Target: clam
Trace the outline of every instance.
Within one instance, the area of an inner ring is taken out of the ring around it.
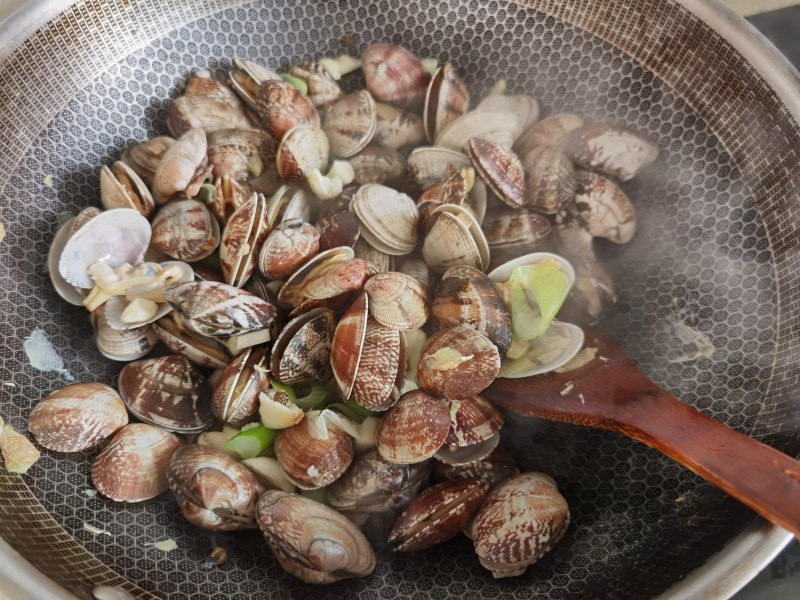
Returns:
[[[450,539],[459,533],[478,509],[489,488],[485,482],[476,480],[446,481],[424,491],[403,513],[397,521],[389,537],[389,541],[398,551],[414,551],[426,549]]]
[[[176,310],[189,329],[201,334],[216,337],[240,335],[267,329],[275,319],[276,313],[275,307],[257,296],[234,287],[212,281],[197,281],[173,285],[165,292],[165,298]]]
[[[278,148],[276,159],[279,174],[287,181],[300,183],[305,181],[311,173],[317,170],[326,172],[329,159],[329,142],[325,132],[318,128],[308,125],[297,125],[288,131],[283,137]]]
[[[211,132],[207,137],[207,151],[209,164],[213,167],[214,177],[219,178],[228,176],[236,180],[243,181],[252,176],[258,176],[264,168],[274,161],[276,153],[276,141],[272,136],[262,130],[250,128],[238,128],[236,129],[222,129]]]
[[[335,330],[332,342],[331,353],[331,367],[342,398],[349,398],[353,390],[365,339],[368,319],[368,298],[366,294],[361,293],[342,316]]]
[[[226,101],[204,96],[191,96],[187,95],[175,99],[170,106],[167,122],[168,129],[173,136],[178,137],[190,130],[195,129],[202,130],[208,133],[222,129],[239,128],[248,128],[252,124],[241,106],[235,106]]]
[[[353,440],[351,436],[335,425],[328,425],[325,439],[315,439],[309,425],[311,421],[308,416],[298,424],[279,431],[274,442],[276,457],[291,481],[299,488],[309,490],[327,486],[341,476],[351,463],[353,456]]]
[[[148,500],[157,496],[168,488],[166,472],[172,455],[182,444],[177,436],[158,427],[142,423],[131,423],[121,428],[94,461],[91,470],[92,482],[97,491],[115,501],[136,502]]]
[[[554,146],[537,146],[523,156],[522,163],[525,173],[525,203],[536,211],[546,214],[552,214],[556,213],[572,200],[575,194],[576,178],[575,170],[572,162],[563,151]]]
[[[420,60],[406,48],[388,43],[378,43],[370,46],[362,54],[362,68],[367,88],[376,100],[396,105],[415,108],[422,106],[431,76]]]
[[[317,308],[292,319],[282,330],[273,344],[271,364],[271,374],[284,384],[290,385],[326,381],[331,375],[330,359],[332,340],[336,324],[335,312],[324,308]]]
[[[371,183],[382,184],[395,179],[404,174],[406,169],[406,162],[404,156],[393,149],[371,143],[357,154],[348,159],[353,168],[356,182],[361,185]]]
[[[130,147],[123,152],[121,157],[121,161],[129,166],[141,179],[148,187],[152,186],[154,176],[158,166],[166,151],[174,145],[176,141],[174,138],[167,136],[157,136],[157,137],[141,142]]]
[[[238,427],[257,418],[259,407],[259,396],[269,388],[268,362],[265,349],[248,348],[238,355],[227,365],[214,386],[211,398],[211,410],[216,418],[234,427]]]
[[[484,481],[492,488],[509,478],[519,473],[519,469],[509,453],[498,447],[483,459],[462,465],[451,465],[434,458],[433,463],[433,473],[435,477],[441,480],[459,481],[468,480],[477,480]]]
[[[328,268],[306,278],[303,288],[303,293],[306,298],[320,300],[331,298],[344,294],[360,290],[373,273],[371,266],[365,261],[361,259],[352,259],[333,264]]]
[[[502,414],[491,404],[479,396],[473,398],[458,400],[450,400],[450,410],[451,426],[445,444],[450,450],[454,450],[479,444],[498,434],[504,422]]]
[[[515,144],[515,150],[519,156],[524,156],[535,147],[545,145],[559,145],[567,134],[583,125],[583,120],[575,115],[563,113],[550,116],[530,126],[524,131]]]
[[[359,405],[369,410],[378,411],[386,410],[398,400],[405,377],[406,357],[405,339],[401,332],[383,326],[373,319],[368,317],[363,344],[358,351],[360,355],[356,372],[354,374],[355,382],[352,390],[353,398]],[[334,360],[338,362],[341,358],[337,356]]]
[[[99,352],[104,356],[112,360],[127,362],[141,358],[150,352],[157,344],[159,339],[152,325],[122,330],[113,329],[108,323],[105,314],[105,306],[102,305],[91,312],[91,323],[94,331],[95,341]]]
[[[369,143],[376,131],[377,117],[376,104],[367,90],[360,90],[339,98],[327,107],[322,124],[322,129],[327,136],[330,143],[330,150],[333,155],[339,158],[351,157],[359,152]]]
[[[219,224],[203,203],[190,199],[171,202],[159,210],[152,222],[153,247],[174,259],[192,262],[201,260],[212,254],[219,244],[221,238]]]
[[[439,449],[434,456],[435,460],[451,466],[462,466],[475,463],[484,459],[497,449],[500,439],[500,434],[499,432],[494,435],[481,442],[467,446],[453,447],[446,445]]]
[[[427,285],[414,277],[398,272],[388,272],[373,276],[364,285],[364,289],[369,297],[369,313],[377,322],[386,327],[398,330],[410,330],[422,327],[429,317],[429,311],[428,298],[430,291]]]
[[[481,110],[468,112],[452,121],[442,129],[435,141],[435,146],[447,148],[460,152],[465,152],[470,138],[477,137],[496,144],[505,149],[511,149],[514,142],[522,131],[524,124],[521,116],[506,111],[490,110]]]
[[[76,306],[82,306],[84,295],[74,286],[70,284],[64,279],[59,270],[59,263],[62,252],[71,234],[77,217],[72,217],[62,225],[59,228],[51,243],[48,251],[47,270],[54,288],[60,297],[69,303]]]
[[[354,460],[349,469],[328,488],[328,501],[330,506],[342,512],[371,513],[381,514],[387,512],[402,510],[411,502],[426,479],[430,470],[430,464],[426,462],[411,464],[400,464],[387,461],[381,457],[377,449],[372,449]]]
[[[320,234],[312,225],[305,223],[300,219],[290,219],[281,223],[269,233],[260,251],[258,265],[261,272],[265,277],[272,279],[283,279],[290,275],[320,250]]]
[[[207,204],[208,209],[221,225],[226,224],[231,215],[247,201],[252,196],[251,187],[247,184],[241,183],[229,175],[224,175],[216,179],[215,184],[215,192],[213,196],[213,200]]]
[[[423,112],[425,132],[428,140],[433,143],[444,128],[451,122],[462,115],[467,111],[470,99],[469,93],[465,85],[456,72],[451,63],[447,63],[434,73],[427,90]]]
[[[594,237],[601,237],[618,244],[628,243],[633,237],[636,230],[636,219],[634,207],[623,190],[611,180],[600,175],[586,171],[578,171],[574,202],[566,207],[567,218],[575,218],[578,224]]]
[[[210,175],[212,168],[207,161],[207,140],[205,132],[200,129],[189,129],[164,154],[154,174],[152,187],[153,197],[156,203],[160,205],[179,195],[183,195],[188,198],[192,198],[197,195],[202,184]]]
[[[394,463],[407,464],[419,463],[430,458],[441,448],[448,436],[451,427],[448,403],[421,390],[412,390],[402,395],[399,400],[383,417],[377,431],[377,448],[381,456],[386,460]]]
[[[422,188],[426,189],[455,173],[472,166],[470,159],[459,150],[437,147],[417,147],[408,155],[407,162],[408,173]]]
[[[100,181],[101,203],[105,209],[126,208],[137,210],[145,217],[149,217],[154,209],[154,200],[146,185],[133,169],[121,161],[117,161],[110,170],[106,165],[101,168]]]
[[[522,575],[529,565],[537,561],[563,538],[570,521],[570,516],[567,502],[559,492],[553,478],[541,473],[524,473],[506,480],[495,488],[487,497],[471,523],[470,531],[480,563],[497,578]]]
[[[220,81],[212,77],[207,70],[202,70],[197,72],[187,81],[184,96],[199,96],[223,102],[235,108],[242,108],[242,104],[239,98],[232,89],[225,85]]]
[[[436,332],[429,337],[423,348],[417,372],[417,380],[421,388],[427,392],[452,399],[468,400],[476,396],[493,382],[500,368],[500,356],[497,348],[489,338],[474,329],[464,326],[456,326]]]
[[[433,281],[431,272],[427,264],[421,258],[411,257],[407,257],[399,264],[398,271],[407,275],[415,278],[428,289],[428,292],[430,296],[430,289]]]
[[[338,264],[352,260],[354,256],[353,249],[348,247],[337,247],[313,256],[292,274],[281,287],[278,296],[279,302],[285,306],[297,307],[305,298],[305,284],[312,280],[318,275]]]
[[[256,109],[265,129],[277,139],[283,138],[286,133],[297,126],[306,125],[316,128],[320,127],[320,118],[318,112],[309,98],[305,96],[294,86],[279,80],[269,79],[261,82],[256,98]]]
[[[325,106],[329,108],[331,103],[335,101],[343,95],[342,90],[333,78],[323,68],[316,64],[306,63],[300,63],[292,66],[289,72],[291,75],[305,82],[307,86],[307,95],[314,106],[319,107]]]
[[[356,215],[346,210],[321,218],[316,222],[315,228],[319,233],[319,249],[324,251],[334,247],[346,246],[353,247],[360,237],[360,225]]]
[[[114,389],[101,383],[84,383],[67,386],[53,392],[35,405],[28,419],[28,429],[41,446],[59,452],[79,452],[95,446],[113,434],[128,423],[128,415],[122,400]]]
[[[504,208],[491,212],[481,225],[488,243],[493,261],[507,257],[514,257],[530,253],[547,239],[552,229],[549,219],[531,209],[525,208],[515,210]]]
[[[180,448],[173,454],[166,474],[169,486],[185,518],[194,525],[216,531],[229,531],[256,528],[255,509],[258,498],[263,489],[250,470],[233,458],[217,450],[202,445],[189,445]]]
[[[467,148],[471,160],[481,178],[501,201],[514,209],[523,206],[525,189],[525,173],[519,159],[513,152],[494,143],[474,136],[469,140]]]
[[[452,174],[425,190],[417,199],[417,206],[419,214],[419,227],[421,235],[427,235],[436,219],[434,215],[435,208],[443,204],[453,204],[469,208],[478,222],[482,220],[485,214],[486,204],[486,193],[485,186],[480,180],[476,182],[474,169],[466,168]],[[471,203],[472,195],[471,190],[475,191],[475,199],[479,204],[475,212]],[[481,190],[474,189],[477,182],[482,186]]]
[[[376,273],[383,273],[394,269],[395,257],[374,247],[363,238],[359,238],[353,246],[354,256],[367,262]]]
[[[367,184],[358,189],[352,200],[350,209],[358,218],[362,226],[362,236],[374,247],[388,254],[395,255],[407,254],[415,248],[417,241],[417,226],[418,214],[413,200],[406,195],[380,184]]]
[[[226,367],[231,358],[226,346],[214,338],[202,335],[189,329],[177,312],[173,311],[161,318],[152,325],[154,332],[158,337],[172,352],[185,356],[192,362],[201,367],[219,369]]]
[[[310,218],[310,201],[312,197],[310,193],[303,188],[293,186],[282,185],[269,199],[267,203],[267,215],[269,222],[270,229],[273,229],[282,223],[291,219],[300,219],[307,222]]]
[[[281,81],[281,76],[269,69],[256,63],[238,57],[233,59],[233,67],[229,73],[230,82],[231,86],[248,105],[255,110],[256,106],[256,97],[258,93],[260,84],[267,80],[272,80]]]
[[[422,257],[432,270],[442,273],[453,266],[460,265],[471,266],[482,270],[488,267],[490,258],[488,244],[479,224],[471,212],[462,206],[445,204],[435,208],[432,215],[433,223],[430,230],[426,236],[422,248]]]
[[[658,147],[629,129],[602,123],[595,123],[580,127],[572,131],[562,141],[561,145],[567,154],[578,166],[624,181],[630,180],[644,167],[656,160],[658,156]]]
[[[97,263],[103,263],[113,268],[127,263],[134,265],[141,262],[149,245],[151,236],[150,224],[139,212],[131,209],[112,209],[104,212],[91,219],[71,235],[60,254],[58,268],[60,275],[67,283],[80,288],[92,288],[94,283],[89,274],[89,268]]]
[[[377,122],[373,141],[377,144],[396,150],[407,146],[414,147],[425,141],[425,133],[422,119],[414,113],[403,111],[391,105],[380,103],[377,107]]]
[[[268,233],[268,221],[266,211],[266,200],[263,195],[253,193],[252,197],[231,215],[222,234],[219,249],[220,262],[225,282],[236,287],[243,287],[255,269],[259,253]]]
[[[463,266],[455,266],[445,272],[436,290],[431,311],[438,326],[442,329],[455,326],[466,326],[477,330],[496,345],[501,356],[505,355],[511,343],[512,332],[508,311],[493,281],[482,272],[473,267]]]
[[[498,377],[509,378],[519,378],[532,376],[550,372],[567,364],[583,347],[584,337],[583,329],[570,323],[554,320],[542,335],[538,336],[526,344],[516,341],[520,348],[514,348],[508,354],[499,372]]]
[[[515,95],[491,94],[483,99],[478,105],[475,110],[476,112],[485,111],[503,111],[518,115],[521,121],[521,126],[523,130],[531,126],[538,121],[540,113],[539,104],[535,99],[528,95],[521,94]]]
[[[308,498],[279,491],[267,491],[259,498],[256,511],[258,524],[270,548],[286,571],[308,583],[330,583],[344,579],[369,575],[375,569],[375,556],[369,543],[356,525],[333,509]]]
[[[211,391],[207,382],[185,357],[173,355],[163,357],[138,361],[128,365],[120,371],[119,380],[120,396],[132,413],[143,421],[157,425],[167,430],[182,433],[195,433],[206,429],[211,423],[210,397]]]

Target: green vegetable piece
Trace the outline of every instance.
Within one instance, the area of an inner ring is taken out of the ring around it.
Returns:
[[[426,70],[432,75],[434,75],[438,68],[438,59],[430,57],[424,58],[421,61]]]
[[[237,453],[242,460],[254,458],[263,454],[273,443],[277,432],[260,424],[243,430],[234,436],[226,442],[225,447],[230,450]]]
[[[570,289],[570,283],[566,274],[561,270],[558,261],[545,259],[534,264],[515,267],[508,281],[510,303],[509,310],[511,317],[513,334],[522,341],[529,341],[543,334],[551,323],[561,307]]]
[[[211,183],[203,183],[201,186],[195,199],[207,205],[213,204],[216,200],[216,187]]]
[[[221,271],[221,262],[218,251],[214,251],[214,252],[205,258],[200,261],[201,265],[212,270]]]
[[[364,407],[360,405],[352,398],[349,398],[345,404],[345,406],[361,417],[361,419],[372,416],[379,416],[381,413],[369,410]]]
[[[281,73],[280,76],[283,81],[291,85],[300,91],[304,95],[308,95],[308,87],[307,83],[303,80],[288,73]]]
[[[305,411],[324,408],[327,403],[328,390],[324,384],[314,383],[316,384],[312,384],[310,392],[306,395],[302,397],[294,399],[295,404]]]

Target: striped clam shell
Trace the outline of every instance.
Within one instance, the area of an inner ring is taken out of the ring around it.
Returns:
[[[381,456],[388,461],[403,464],[417,463],[431,458],[445,442],[451,427],[448,403],[419,389],[404,393],[399,400],[382,418],[377,431],[377,448]]]
[[[364,285],[364,289],[370,298],[369,310],[371,315],[377,322],[386,327],[398,330],[410,330],[422,327],[430,316],[428,299],[430,291],[427,285],[415,277],[399,272],[391,271],[373,276]]]
[[[385,327],[372,318],[368,318],[365,335],[353,390],[353,398],[360,405],[367,409],[376,411],[385,410],[395,403],[398,398],[405,379],[406,361],[405,339],[402,332]]]
[[[329,139],[331,153],[338,158],[348,158],[360,152],[371,140],[375,133],[377,122],[377,111],[375,103],[369,92],[365,90],[360,90],[339,98],[326,108],[325,116],[322,123],[322,129]]]

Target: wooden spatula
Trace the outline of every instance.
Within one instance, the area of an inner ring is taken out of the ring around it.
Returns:
[[[751,508],[766,519],[787,529],[800,538],[800,462],[768,446],[727,427],[685,404],[649,380],[622,350],[596,330],[587,329],[584,347],[588,358],[594,348],[594,357],[587,363],[571,371],[550,373],[521,379],[497,379],[482,395],[498,406],[523,415],[616,431],[657,449]]]

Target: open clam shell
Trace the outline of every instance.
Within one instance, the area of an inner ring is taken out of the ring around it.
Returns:
[[[154,176],[157,168],[163,156],[167,150],[175,144],[176,140],[169,136],[158,136],[149,140],[143,141],[128,148],[122,153],[121,160],[131,168],[141,179],[148,187],[152,186]]]
[[[143,421],[157,425],[169,431],[184,433],[193,433],[204,431],[211,423],[210,397],[212,393],[207,382],[185,357],[172,355],[164,357],[139,361],[129,364],[120,372],[119,381],[120,395],[131,412]]]
[[[310,205],[312,197],[311,193],[306,189],[292,185],[281,185],[267,201],[267,216],[269,223],[270,229],[273,229],[282,223],[294,219],[300,219],[305,222],[309,222],[311,210]]]
[[[296,307],[306,299],[304,291],[305,284],[321,273],[337,264],[354,259],[353,249],[348,247],[337,247],[315,255],[295,271],[281,287],[278,296],[279,302],[285,306]]]
[[[209,163],[213,166],[213,172],[216,179],[228,176],[235,180],[244,181],[251,176],[258,176],[262,169],[271,164],[275,158],[277,144],[275,139],[263,130],[250,128],[222,129],[209,133],[207,137]]]
[[[405,339],[402,332],[385,327],[369,317],[366,328],[352,392],[354,401],[368,410],[379,411],[386,410],[394,404],[400,395],[405,376],[406,364],[406,352]]]
[[[172,352],[185,356],[192,362],[201,367],[217,369],[225,368],[228,364],[231,357],[225,345],[212,337],[204,336],[189,329],[185,325],[180,317],[173,311],[152,324],[153,329],[158,337]]]
[[[149,217],[153,211],[155,206],[153,198],[147,186],[133,169],[123,162],[117,160],[110,170],[106,165],[101,168],[100,177],[100,185],[101,201],[104,209],[127,208],[137,210],[145,217]]]
[[[186,199],[171,202],[159,210],[152,222],[153,247],[174,259],[190,262],[202,260],[212,254],[219,244],[221,239],[219,224],[203,203],[195,200]]]
[[[407,162],[408,173],[423,189],[427,189],[438,182],[459,171],[472,166],[470,159],[460,148],[456,150],[438,146],[417,147],[408,155]]]
[[[460,152],[466,152],[469,139],[476,137],[495,143],[506,149],[510,149],[523,129],[524,123],[521,116],[506,111],[492,110],[481,110],[468,112],[449,123],[440,133],[435,142],[435,146],[447,148]]]
[[[324,308],[318,308],[297,317],[288,323],[275,340],[272,351],[271,366],[272,375],[285,384],[290,385],[325,381],[331,376],[331,347],[336,324],[335,312]]]
[[[331,365],[334,377],[339,387],[342,398],[349,398],[353,389],[360,363],[366,333],[368,318],[368,296],[363,292],[351,305],[344,314],[337,325],[333,336],[331,352]]]
[[[519,473],[519,469],[508,452],[499,447],[483,459],[462,465],[451,465],[434,458],[433,463],[433,476],[440,480],[444,479],[453,481],[458,480],[481,480],[487,482],[491,489],[509,478]]]
[[[433,210],[433,224],[424,241],[422,248],[422,257],[432,270],[441,273],[454,266],[459,265],[471,266],[483,270],[488,267],[490,259],[489,246],[478,222],[468,209],[457,205],[442,205]]]
[[[388,43],[378,43],[370,46],[361,54],[362,70],[368,91],[379,101],[406,107],[417,107],[422,106],[431,76],[420,60],[406,48]]]
[[[402,154],[390,148],[372,143],[368,145],[358,153],[348,159],[353,168],[356,182],[361,185],[372,183],[382,184],[397,178],[404,174],[406,169],[406,161]]]
[[[371,140],[376,131],[377,121],[377,112],[375,103],[369,92],[365,90],[360,90],[337,99],[327,107],[322,124],[322,129],[329,139],[331,153],[338,158],[348,158],[360,152]]]
[[[528,255],[520,256],[513,260],[507,262],[488,273],[488,277],[496,283],[501,283],[507,281],[516,267],[534,264],[540,261],[547,260],[552,260],[559,263],[559,267],[566,275],[569,281],[570,285],[574,284],[575,278],[575,273],[570,262],[558,255],[546,252],[536,252]]]
[[[343,93],[337,82],[330,76],[326,70],[319,65],[314,63],[299,63],[292,66],[289,71],[290,75],[298,78],[305,82],[307,86],[307,96],[316,107],[324,107],[329,108],[329,105],[343,95]]]
[[[400,110],[388,104],[380,103],[377,107],[377,123],[373,139],[374,143],[396,150],[406,147],[415,147],[425,140],[423,121],[417,114]]]
[[[267,390],[269,386],[268,363],[265,348],[248,348],[233,359],[220,376],[214,386],[211,398],[211,410],[216,418],[235,427],[239,427],[246,423],[256,419],[259,407],[259,395]]]
[[[558,145],[564,139],[567,134],[583,125],[583,119],[576,115],[563,113],[550,116],[528,127],[517,140],[514,148],[519,156],[524,156],[535,147],[545,145]]]
[[[187,96],[199,96],[209,98],[226,103],[235,108],[242,108],[242,102],[232,89],[227,86],[217,79],[213,78],[207,70],[200,70],[195,72],[191,78],[187,81],[184,93]]]
[[[233,59],[233,66],[229,73],[230,82],[231,86],[248,105],[255,110],[256,106],[256,98],[260,85],[263,81],[270,80],[282,81],[280,76],[276,73],[268,68],[251,61],[237,57]]]
[[[532,97],[524,94],[516,95],[493,94],[486,97],[479,103],[475,110],[476,112],[483,111],[502,111],[511,113],[519,116],[522,129],[528,128],[538,121],[540,113],[539,103]]]
[[[105,316],[105,305],[101,305],[91,313],[90,319],[94,332],[95,342],[99,352],[104,356],[112,360],[126,362],[139,359],[148,354],[158,343],[158,337],[152,325],[123,330],[116,330],[109,325]]]
[[[451,122],[462,115],[467,111],[470,99],[468,90],[451,63],[447,63],[434,73],[427,90],[423,115],[425,132],[428,140],[434,142],[443,129]]]
[[[417,227],[418,215],[414,201],[408,196],[388,187],[377,184],[367,184],[358,189],[351,202],[350,210],[357,216],[362,226],[362,236],[375,248],[392,255],[401,255],[409,253],[415,248],[417,241]]]
[[[261,82],[256,97],[256,109],[265,129],[277,139],[283,138],[287,132],[298,126],[311,126],[317,129],[320,125],[320,116],[310,99],[293,86],[281,80],[268,79]]]
[[[295,126],[284,134],[278,147],[276,161],[279,174],[287,181],[299,183],[305,182],[310,174],[316,170],[327,172],[330,150],[328,138],[324,131],[315,126],[304,124]]]
[[[59,452],[79,452],[95,446],[113,434],[128,423],[128,416],[125,406],[116,391],[109,386],[98,383],[83,383],[64,387],[51,393],[35,405],[28,419],[28,429],[41,446]]]
[[[265,196],[253,193],[252,197],[231,215],[222,234],[219,249],[220,262],[224,278],[226,283],[235,287],[243,287],[254,271],[261,248],[267,236],[269,228],[266,209],[267,205]]]
[[[451,466],[461,466],[471,464],[483,460],[495,451],[499,445],[500,437],[500,431],[494,435],[479,443],[466,446],[457,447],[454,449],[446,445],[439,449],[434,456],[435,460]]]
[[[377,448],[381,456],[386,460],[394,463],[407,464],[419,463],[432,457],[444,444],[450,429],[450,420],[449,407],[446,401],[419,390],[414,390],[404,393],[395,405],[383,416],[377,431]]]
[[[62,252],[71,234],[76,217],[72,217],[59,228],[49,248],[47,261],[48,273],[54,288],[60,297],[69,303],[76,306],[82,306],[84,296],[76,287],[68,283],[61,274],[59,270],[59,263]]]
[[[585,171],[578,171],[574,201],[565,208],[566,213],[576,219],[580,225],[594,237],[601,237],[618,244],[628,243],[633,237],[636,231],[636,218],[634,206],[623,190],[611,180],[598,174]]]
[[[629,129],[603,123],[595,123],[582,126],[569,133],[562,142],[561,146],[573,161],[581,167],[624,181],[632,179],[642,168],[656,160],[659,151],[657,146]]]
[[[207,163],[207,138],[205,132],[201,129],[189,129],[164,154],[155,172],[151,188],[155,202],[160,205],[164,204],[174,197],[182,195],[190,199],[197,194],[203,182],[210,174],[212,169]]]
[[[111,328],[119,330],[126,330],[146,326],[156,321],[172,311],[172,307],[166,302],[159,304],[155,312],[149,317],[141,321],[137,321],[127,322],[123,316],[131,301],[122,296],[112,296],[105,304],[105,316],[108,323]]]
[[[137,211],[130,209],[113,209],[102,213],[89,221],[74,233],[66,242],[59,258],[58,271],[67,283],[80,288],[92,288],[94,283],[87,272],[94,263],[103,262],[114,268],[126,263],[134,265],[141,262],[150,243],[151,233],[150,223]]]
[[[549,372],[564,366],[577,355],[583,346],[584,340],[584,334],[583,329],[570,323],[556,320],[550,324],[545,333],[531,341],[531,349],[523,357],[513,360],[506,358],[499,372],[497,377],[510,378],[524,378]]]

